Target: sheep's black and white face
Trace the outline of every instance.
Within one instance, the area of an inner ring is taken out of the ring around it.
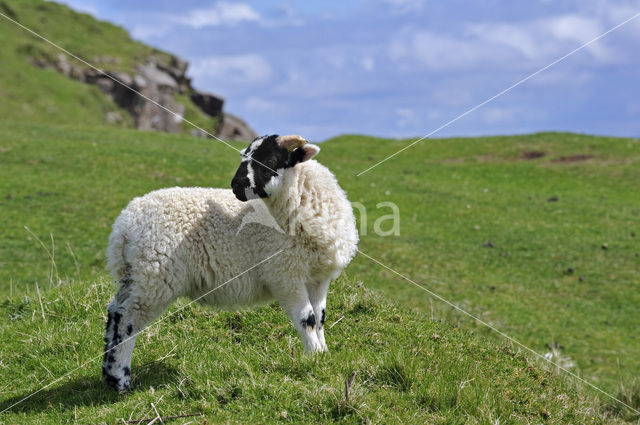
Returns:
[[[282,175],[287,169],[310,159],[318,153],[320,149],[315,145],[309,144],[302,137],[294,135],[286,136],[271,135],[257,138],[242,152],[242,161],[231,183],[233,191],[238,200],[243,201],[258,198],[267,198],[280,188]]]

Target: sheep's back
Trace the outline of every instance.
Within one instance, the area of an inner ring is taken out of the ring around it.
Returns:
[[[132,267],[134,273],[144,274],[147,279],[155,275],[171,275],[199,283],[202,279],[215,280],[217,276],[211,276],[216,271],[211,267],[212,259],[223,258],[242,248],[234,238],[239,222],[238,214],[244,207],[242,203],[236,199],[231,190],[199,188],[170,188],[155,191],[134,199],[122,212],[114,224],[107,253],[107,267],[115,276],[128,266]]]

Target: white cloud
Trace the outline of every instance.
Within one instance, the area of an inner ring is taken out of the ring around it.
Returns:
[[[529,29],[522,25],[504,24],[485,24],[472,25],[469,29],[469,31],[479,43],[505,46],[524,56],[529,59],[536,59],[542,54],[547,54],[547,48],[540,37]]]
[[[317,48],[313,50],[313,54],[318,61],[337,70],[343,70],[347,64],[349,58],[348,54],[345,50],[341,48],[336,48],[331,46],[329,47],[325,47]]]
[[[271,100],[260,97],[253,96],[248,98],[245,102],[245,106],[249,111],[259,113],[268,113],[272,114],[283,111],[283,106]]]
[[[608,18],[612,24],[617,24],[627,20],[636,15],[640,10],[640,1],[636,1],[631,4],[609,4],[603,8],[603,12]],[[623,31],[632,31],[637,36],[640,31],[640,19],[636,18],[620,29]]]
[[[341,72],[323,72],[323,71],[311,73],[305,67],[290,67],[286,72],[286,76],[282,80],[270,87],[270,92],[279,97],[292,99],[294,103],[299,101],[313,99],[313,100],[328,99],[336,100],[348,102],[347,97],[357,90],[361,90],[361,86],[353,83],[353,80],[341,77]]]
[[[626,113],[630,116],[638,116],[640,113],[640,103],[634,102],[633,101],[626,104]]]
[[[371,71],[373,71],[375,64],[373,57],[369,56],[367,56],[362,59],[362,65],[363,69],[370,72]]]
[[[488,106],[480,111],[483,122],[490,125],[507,124],[516,124],[521,122],[534,120],[535,121],[543,120],[548,116],[548,112],[544,109],[527,106]]]
[[[457,34],[453,35],[432,32],[419,28],[406,28],[398,33],[389,44],[387,49],[390,57],[395,60],[415,61],[421,67],[436,71],[502,66],[506,69],[516,69],[522,67],[543,66],[555,60],[604,33],[608,27],[600,20],[575,14],[568,14],[523,22],[510,23],[470,23]],[[618,60],[605,40],[598,40],[586,47],[582,53],[588,52],[591,60],[603,65]]]
[[[501,123],[507,121],[512,121],[516,114],[517,113],[513,109],[497,107],[487,107],[482,112],[483,120],[487,123],[492,124]]]
[[[539,26],[549,28],[553,35],[560,39],[565,39],[575,41],[582,44],[596,37],[604,32],[601,24],[594,19],[590,18],[586,18],[576,15],[565,15],[548,20],[548,23],[544,23]]]
[[[519,53],[527,59],[536,61],[543,60],[553,60],[592,40],[604,32],[605,28],[598,20],[574,14],[564,15],[520,23],[487,23],[472,25],[469,30],[480,42],[484,41],[497,47],[501,46],[509,48]],[[599,62],[607,62],[611,59],[604,41],[598,40],[584,49],[591,54],[592,58]]]
[[[567,40],[573,42],[578,45],[582,45],[603,34],[606,30],[599,22],[591,18],[586,18],[575,15],[567,15],[550,20],[547,25],[553,35],[560,40]],[[604,63],[609,62],[613,59],[610,54],[603,40],[597,40],[589,45],[586,49],[597,61]]]
[[[437,87],[431,96],[435,104],[458,107],[467,106],[472,103],[473,99],[472,92],[469,88],[464,86],[464,81],[459,82],[455,82],[444,87]]]
[[[564,87],[583,87],[586,85],[591,83],[593,79],[593,72],[589,69],[580,70],[568,68],[559,67],[555,68],[551,68],[539,74],[534,78],[528,81],[528,84],[540,86],[558,86],[560,85]]]
[[[228,56],[215,56],[195,61],[190,69],[190,74],[194,79],[202,81],[211,80],[222,83],[228,86],[235,84],[263,84],[270,80],[272,74],[272,70],[268,61],[262,56],[255,54],[244,54],[246,55]]]
[[[166,24],[162,25],[153,24],[149,24],[144,22],[135,22],[130,30],[132,38],[139,40],[148,40],[150,39],[164,36],[172,31],[172,27]]]
[[[402,129],[411,126],[415,125],[417,123],[417,119],[415,111],[411,108],[404,107],[400,107],[395,110],[396,115],[396,119],[395,123],[398,128]]]
[[[273,27],[283,25],[301,26],[305,24],[305,20],[298,10],[293,7],[287,3],[282,3],[276,7],[276,15],[267,20],[263,20],[263,24],[269,27]]]
[[[509,52],[493,49],[485,43],[476,40],[459,38],[452,36],[438,34],[422,30],[404,30],[396,39],[392,41],[389,47],[389,53],[392,59],[397,60],[405,59],[417,61],[421,66],[434,71],[441,71],[455,69],[462,69],[484,63],[494,62],[498,60],[503,61],[509,57]]]
[[[390,6],[393,12],[400,13],[414,12],[423,8],[425,0],[382,0],[382,2]]]
[[[183,16],[176,19],[181,23],[197,29],[208,26],[229,25],[233,25],[245,21],[260,21],[260,15],[249,5],[245,3],[236,3],[218,2],[207,8],[193,9],[189,11]]]

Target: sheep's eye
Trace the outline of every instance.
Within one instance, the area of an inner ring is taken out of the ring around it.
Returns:
[[[264,164],[265,165],[270,168],[273,169],[276,165],[276,161],[272,159],[267,159]]]

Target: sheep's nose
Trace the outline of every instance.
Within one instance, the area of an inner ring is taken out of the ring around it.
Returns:
[[[233,192],[238,200],[245,202],[247,199],[246,194],[244,189],[241,185],[235,184],[235,178],[233,182],[232,180],[232,188]]]

